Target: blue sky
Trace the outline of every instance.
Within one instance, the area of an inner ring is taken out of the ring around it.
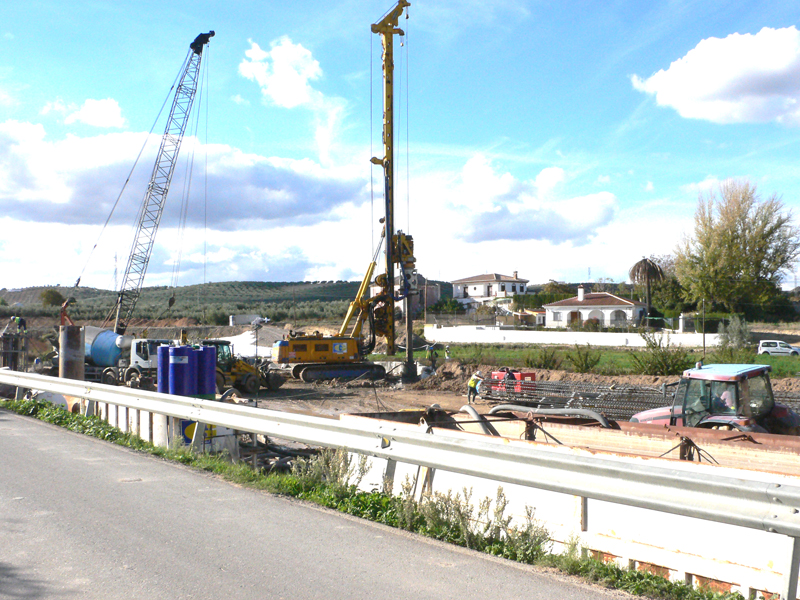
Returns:
[[[796,2],[526,2],[513,0],[449,2],[411,1],[403,46],[396,37],[396,225],[415,236],[419,272],[434,279],[456,279],[487,272],[513,273],[537,283],[554,280],[626,280],[629,266],[644,255],[671,253],[691,227],[698,195],[728,178],[749,178],[765,197],[777,192],[792,211],[800,213],[800,127],[800,5]],[[114,255],[121,271],[130,249],[133,221],[146,186],[164,124],[161,120],[110,224],[91,253],[113,203],[196,34],[216,30],[204,57],[208,75],[201,102],[194,105],[201,125],[186,138],[145,284],[167,285],[180,255],[180,284],[233,280],[320,280],[360,278],[371,257],[382,214],[382,171],[369,165],[369,155],[380,155],[381,45],[369,26],[394,4],[372,0],[356,2],[60,2],[44,0],[5,3],[0,32],[0,288],[73,283],[82,272],[82,285],[114,288]],[[177,227],[188,156],[194,156],[187,230],[182,237]]]

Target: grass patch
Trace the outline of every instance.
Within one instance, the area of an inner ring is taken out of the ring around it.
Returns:
[[[636,595],[673,600],[745,600],[739,593],[718,593],[671,582],[659,576],[581,557],[577,541],[573,541],[565,554],[552,554],[550,537],[546,529],[535,519],[534,510],[528,506],[523,524],[516,524],[506,514],[507,502],[501,486],[493,500],[487,498],[476,504],[472,503],[471,490],[465,488],[461,493],[433,494],[416,501],[410,480],[403,483],[401,494],[396,496],[380,490],[362,491],[357,488],[367,470],[366,456],[355,461],[346,450],[327,450],[308,460],[298,460],[290,473],[266,473],[255,471],[244,463],[232,463],[226,455],[194,454],[188,447],[160,448],[109,425],[98,418],[73,414],[41,400],[0,400],[0,407],[81,433],[219,475],[224,479],[237,484],[310,501],[348,514],[526,564],[554,567],[562,571],[611,588],[620,589]]]

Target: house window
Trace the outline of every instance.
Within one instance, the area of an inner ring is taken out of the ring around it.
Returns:
[[[553,321],[560,321],[562,320],[562,316],[560,312],[553,312]]]
[[[512,284],[511,287],[511,292],[514,293],[516,292],[516,284]]]
[[[524,284],[520,284],[520,293],[524,293],[525,292],[525,288]]]
[[[500,290],[501,292],[505,292],[505,284],[500,284]]]

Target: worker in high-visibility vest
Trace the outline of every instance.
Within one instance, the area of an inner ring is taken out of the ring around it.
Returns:
[[[477,395],[477,388],[479,383],[484,380],[484,379],[480,370],[471,376],[468,382],[468,404],[472,404],[474,400]]]

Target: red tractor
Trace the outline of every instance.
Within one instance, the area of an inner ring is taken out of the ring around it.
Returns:
[[[723,429],[733,429],[742,431],[791,435],[800,435],[800,416],[788,407],[775,402],[769,378],[770,365],[734,364],[713,364],[704,366],[699,362],[695,368],[686,370],[678,384],[672,405],[648,410],[635,414],[630,420],[634,422],[681,426]]]

